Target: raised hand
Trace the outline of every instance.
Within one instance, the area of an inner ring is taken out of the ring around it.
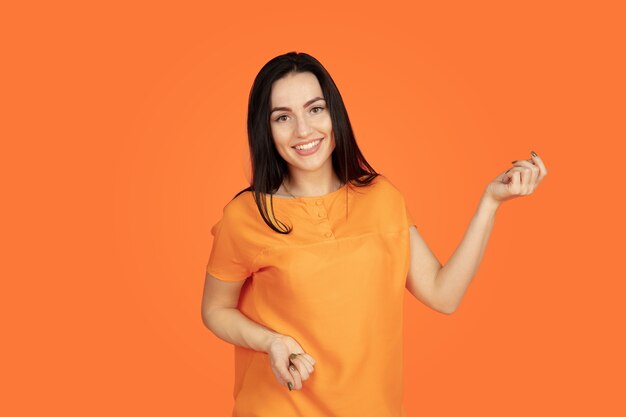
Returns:
[[[513,161],[514,166],[496,177],[486,188],[485,193],[485,197],[490,198],[495,202],[499,204],[510,199],[518,197],[532,194],[548,172],[541,158],[536,153],[532,152],[530,160],[519,160]]]

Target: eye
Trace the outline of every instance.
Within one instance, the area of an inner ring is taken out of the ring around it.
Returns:
[[[276,122],[281,122],[286,120],[287,116],[288,115],[282,115],[275,119]]]
[[[319,113],[324,110],[324,107],[323,107],[318,106],[313,108],[310,110],[314,113]],[[319,110],[320,111],[315,111],[315,110]]]

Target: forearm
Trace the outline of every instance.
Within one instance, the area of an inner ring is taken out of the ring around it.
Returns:
[[[221,308],[213,310],[209,313],[203,315],[204,324],[218,337],[223,340],[236,345],[262,352],[267,352],[270,344],[276,337],[280,337],[281,335],[251,320],[244,315],[236,308]]]
[[[478,269],[490,236],[499,204],[483,195],[476,212],[471,220],[465,235],[455,251],[448,261],[439,271],[435,279],[435,292],[440,304],[445,311],[452,312],[457,309],[467,289]]]

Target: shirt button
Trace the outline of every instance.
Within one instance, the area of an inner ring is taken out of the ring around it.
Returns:
[[[332,235],[332,233],[330,232],[326,232],[325,235],[327,237],[331,237]]]
[[[316,203],[318,205],[322,205],[322,200],[317,200]]]

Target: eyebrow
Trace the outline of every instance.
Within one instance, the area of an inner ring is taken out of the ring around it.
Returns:
[[[316,97],[306,102],[303,106],[303,108],[307,107],[308,106],[316,101],[321,100],[326,100],[322,97]],[[274,113],[276,111],[291,111],[291,109],[287,107],[274,107],[270,112],[270,114]]]

